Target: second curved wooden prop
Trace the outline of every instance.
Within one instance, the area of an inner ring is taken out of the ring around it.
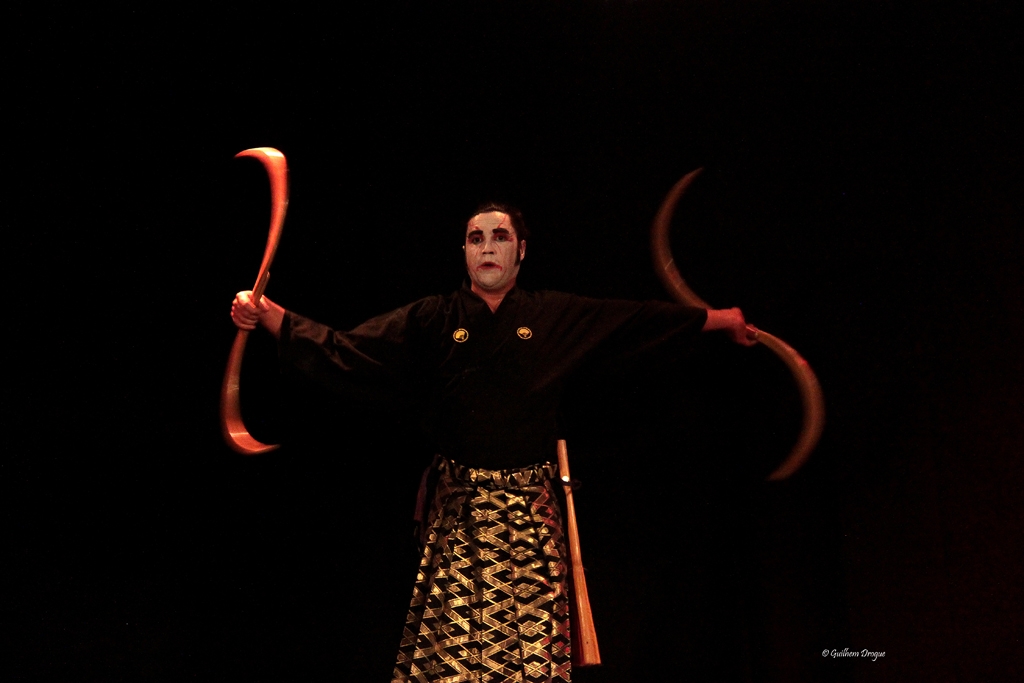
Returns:
[[[240,372],[249,331],[239,329],[229,356],[221,393],[221,414],[222,430],[226,443],[235,451],[244,455],[256,455],[277,449],[279,445],[262,443],[250,435],[243,422],[240,409],[239,388]],[[235,157],[254,157],[262,162],[269,176],[271,195],[271,217],[269,234],[260,270],[253,288],[252,300],[258,307],[269,278],[269,270],[279,242],[288,202],[287,161],[281,152],[273,148],[264,147],[244,150]]]
[[[819,440],[824,424],[824,402],[820,385],[814,372],[798,352],[781,339],[761,330],[756,330],[755,338],[777,354],[788,366],[799,388],[804,411],[803,425],[798,441],[781,465],[768,478],[771,482],[788,478],[802,466]],[[679,200],[693,181],[704,170],[700,168],[686,175],[670,189],[657,213],[652,226],[651,243],[655,269],[659,278],[673,297],[683,304],[707,308],[711,308],[687,286],[674,263],[669,240],[669,233],[672,215]]]
[[[572,618],[570,624],[572,643],[572,663],[578,666],[594,666],[602,663],[588,595],[577,527],[569,467],[566,441],[561,439],[557,443],[557,452],[560,478],[564,489],[566,504],[567,531],[571,569],[573,599],[571,605]]]

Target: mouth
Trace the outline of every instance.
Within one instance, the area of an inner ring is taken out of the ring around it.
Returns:
[[[479,264],[477,267],[478,270],[487,270],[496,269],[500,270],[501,266],[496,263],[489,262]]]

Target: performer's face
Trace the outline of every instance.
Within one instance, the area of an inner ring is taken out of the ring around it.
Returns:
[[[467,224],[465,250],[467,270],[474,287],[490,292],[499,292],[509,289],[514,283],[519,270],[519,263],[525,255],[526,241],[518,240],[514,228],[508,215],[501,212],[489,212],[473,216]]]

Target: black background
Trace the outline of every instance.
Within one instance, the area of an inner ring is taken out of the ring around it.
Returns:
[[[662,353],[584,372],[573,385],[567,419],[590,587],[606,667],[573,675],[580,681],[1002,681],[1020,677],[1021,614],[1021,319],[1020,18],[1012,3],[746,2],[387,3],[350,9],[192,12],[124,4],[117,9],[5,11],[3,236],[8,371],[3,396],[7,680],[387,680],[414,570],[408,519],[419,471],[430,458],[411,416],[394,407],[349,406],[276,369],[271,341],[254,334],[242,374],[245,416],[256,437],[285,444],[276,454],[247,459],[229,452],[219,437],[216,395],[234,331],[226,312],[235,290],[252,287],[267,230],[267,185],[261,165],[232,155],[251,146],[276,146],[289,157],[292,200],[268,295],[290,308],[341,327],[461,283],[460,230],[473,206],[489,197],[517,202],[535,233],[520,279],[524,287],[628,298],[666,298],[649,265],[647,228],[665,192],[685,171],[707,168],[677,214],[674,244],[681,270],[697,293],[716,306],[741,305],[750,320],[792,343],[818,371],[829,411],[825,436],[809,464],[787,483],[762,483],[791,444],[799,423],[798,397],[783,367],[766,349],[737,349],[711,335],[686,354]],[[878,661],[821,655],[841,649],[885,651]]]

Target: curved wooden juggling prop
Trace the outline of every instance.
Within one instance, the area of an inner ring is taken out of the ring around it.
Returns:
[[[222,430],[226,443],[235,451],[244,455],[255,455],[278,449],[278,445],[262,443],[251,436],[242,421],[239,396],[239,379],[242,362],[249,331],[239,329],[229,356],[221,393],[221,412]],[[235,157],[253,157],[259,159],[266,169],[270,180],[271,198],[271,215],[269,235],[262,262],[253,292],[252,300],[258,307],[269,278],[269,270],[279,242],[288,202],[287,164],[284,155],[274,148],[265,147],[244,150]]]
[[[782,340],[762,330],[754,330],[755,338],[776,353],[788,366],[799,388],[804,412],[802,429],[797,442],[782,464],[768,478],[771,482],[788,478],[802,466],[819,440],[824,424],[824,402],[820,385],[814,372],[798,352]],[[653,222],[651,235],[654,264],[658,277],[674,298],[683,304],[707,308],[711,307],[688,287],[675,265],[669,242],[669,232],[672,216],[679,200],[703,169],[699,168],[686,175],[676,183],[666,196]]]

